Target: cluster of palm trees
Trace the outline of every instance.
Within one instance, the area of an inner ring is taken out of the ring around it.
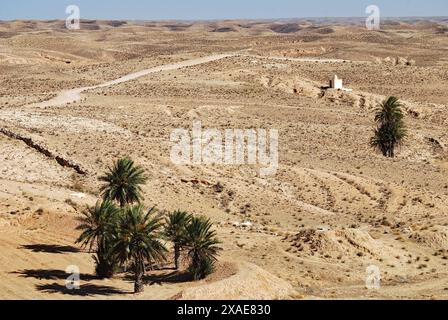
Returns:
[[[117,161],[111,169],[103,176],[98,179],[105,184],[101,187],[102,199],[93,207],[88,208],[79,219],[80,225],[76,228],[82,232],[77,242],[95,254],[96,273],[99,278],[110,278],[120,271],[132,270],[134,275],[134,292],[139,293],[144,291],[144,276],[147,269],[153,269],[157,263],[166,262],[168,250],[165,243],[170,240],[174,246],[174,262],[176,270],[179,269],[179,260],[184,250],[189,261],[189,271],[195,280],[201,279],[213,272],[215,263],[220,249],[219,242],[210,220],[202,216],[195,216],[182,211],[167,213],[158,211],[155,207],[148,210],[141,204],[143,199],[142,186],[147,180],[143,169],[135,164],[132,160],[125,158]]]
[[[374,135],[370,142],[371,146],[379,150],[386,157],[394,158],[396,146],[401,145],[407,134],[404,122],[404,114],[402,110],[402,105],[397,98],[392,96],[388,98],[382,103],[379,106],[376,112],[375,121],[377,123],[377,127],[374,132]]]

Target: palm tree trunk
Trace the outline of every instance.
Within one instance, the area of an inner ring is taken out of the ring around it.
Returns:
[[[95,271],[97,276],[101,279],[108,279],[113,277],[115,272],[115,265],[108,255],[105,248],[104,247],[100,242],[98,242],[96,256],[97,257]]]
[[[180,246],[177,244],[175,244],[174,249],[175,258],[174,256],[175,264],[175,269],[178,270],[179,268],[180,249]]]
[[[144,269],[144,265],[143,261],[136,261],[135,266],[135,276],[134,293],[136,294],[144,292],[144,285],[143,281]]]
[[[387,157],[392,158],[394,157],[394,147],[393,142],[388,142],[387,147]]]

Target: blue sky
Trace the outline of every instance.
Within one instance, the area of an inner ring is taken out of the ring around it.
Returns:
[[[0,20],[27,19],[66,19],[65,9],[67,5],[76,4],[81,8],[81,18],[90,19],[114,19],[147,20],[175,19],[184,20],[248,18],[254,19],[309,17],[341,17],[366,16],[365,9],[368,5],[374,4],[380,7],[382,16],[390,17],[399,16],[448,16],[448,0],[443,0],[329,0],[0,0]]]

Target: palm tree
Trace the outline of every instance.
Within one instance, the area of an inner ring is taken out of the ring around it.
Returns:
[[[168,215],[165,220],[165,237],[174,243],[174,255],[175,269],[177,270],[179,267],[179,263],[180,253],[182,246],[182,242],[184,238],[187,224],[191,221],[192,216],[186,212],[183,212],[178,210],[169,214]]]
[[[112,253],[119,263],[124,264],[129,263],[133,266],[135,283],[134,288],[134,293],[140,293],[144,291],[143,277],[146,270],[145,263],[147,262],[151,265],[155,262],[165,260],[165,253],[168,251],[159,239],[163,225],[161,216],[157,215],[154,207],[145,214],[143,206],[140,205],[127,208],[124,216],[120,220],[115,243],[112,249]]]
[[[104,200],[116,200],[122,208],[136,202],[140,204],[143,199],[141,185],[146,183],[147,179],[142,168],[138,166],[136,166],[132,160],[128,158],[117,160],[113,168],[109,168],[109,172],[99,178],[99,180],[106,183],[101,188],[102,195]]]
[[[371,146],[381,151],[384,156],[393,158],[395,155],[395,150],[396,146],[401,144],[407,135],[404,120],[404,115],[402,109],[402,105],[396,97],[390,97],[379,105],[375,116],[375,120],[377,124],[377,127],[374,132],[374,136],[370,142]]]
[[[95,247],[96,253],[95,259],[96,263],[96,274],[101,278],[109,278],[113,276],[116,268],[116,264],[110,256],[109,252],[111,247],[111,243],[113,239],[114,231],[120,211],[113,202],[109,201],[102,202],[98,201],[94,207],[90,207],[85,210],[82,217],[78,218],[80,225],[75,229],[83,231],[75,243],[81,243],[84,248],[89,247],[89,251],[92,251]]]
[[[183,244],[188,250],[188,255],[190,259],[190,270],[195,280],[203,279],[208,275],[213,272],[218,253],[222,249],[218,246],[220,243],[216,237],[216,232],[211,230],[212,226],[213,226],[209,219],[202,217],[193,217],[186,227],[186,231],[183,240]]]

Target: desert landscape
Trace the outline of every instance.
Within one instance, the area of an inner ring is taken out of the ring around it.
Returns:
[[[1,299],[444,299],[448,297],[448,18],[385,19],[379,32],[367,30],[362,19],[306,19],[261,21],[239,20],[197,22],[81,20],[81,30],[66,30],[64,21],[0,21],[0,265]],[[119,158],[130,157],[147,172],[148,181],[143,188],[145,207],[171,211],[179,209],[211,218],[222,248],[214,274],[201,281],[184,280],[179,272],[170,269],[171,259],[159,270],[147,271],[145,293],[133,295],[133,281],[125,272],[105,281],[95,278],[92,253],[76,244],[78,219],[87,206],[96,205],[101,184],[98,179]],[[279,133],[279,166],[275,175],[261,178],[258,165],[174,165],[170,158],[172,131],[179,128],[191,130],[194,121],[201,121],[203,128],[230,129],[276,129]],[[408,136],[393,158],[388,158],[368,145],[375,129],[375,110],[388,96],[397,96],[403,105]],[[66,289],[67,266],[78,266],[81,273],[81,290]],[[373,265],[381,270],[381,289],[366,289],[366,268]],[[350,90],[331,90],[326,87],[336,74]]]

